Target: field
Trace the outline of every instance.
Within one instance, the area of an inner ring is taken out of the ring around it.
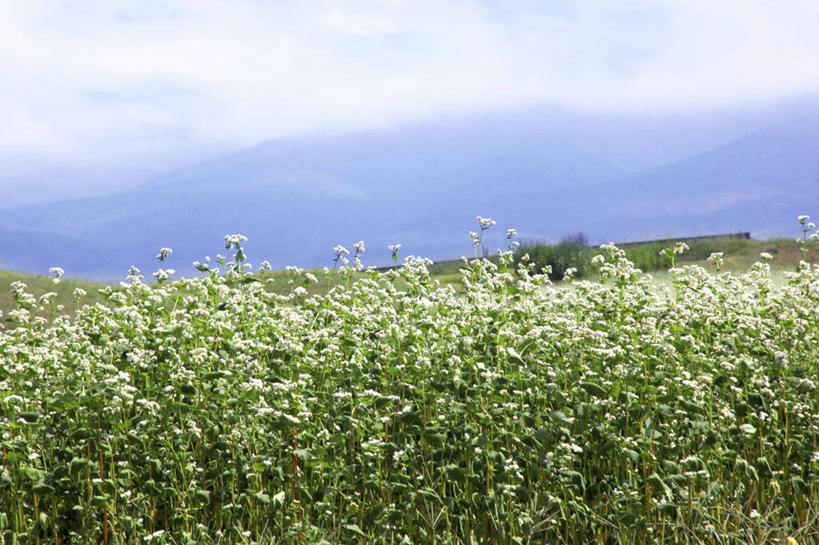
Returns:
[[[13,325],[7,314],[17,306],[11,285],[15,282],[26,283],[26,291],[38,298],[46,294],[53,293],[48,306],[37,305],[32,313],[50,319],[59,314],[72,314],[83,305],[104,302],[105,298],[98,292],[109,287],[117,291],[120,286],[64,278],[55,284],[53,276],[41,275],[37,276],[23,273],[0,271],[0,311],[6,316],[0,316],[0,324]],[[722,270],[738,274],[749,271],[763,251],[773,255],[770,263],[773,279],[780,284],[784,283],[784,272],[793,271],[803,257],[800,244],[793,239],[745,240],[731,240],[718,238],[700,245],[696,252],[688,251],[678,256],[679,263],[709,267],[702,251],[713,249],[724,253]],[[647,265],[644,255],[656,256],[663,247],[651,243],[632,245],[631,255],[626,256],[642,270],[652,274],[655,285],[666,286],[670,284],[668,269],[671,263],[666,259],[657,259]],[[463,266],[462,260],[450,260],[431,264],[428,268],[430,277],[444,285],[451,286],[460,292],[463,288],[461,270]],[[255,272],[256,277],[264,282],[266,290],[286,296],[293,288],[292,277],[286,271]],[[320,269],[310,269],[305,271],[315,276],[317,280],[306,287],[311,294],[326,294],[340,279],[335,275],[324,275]],[[819,244],[807,245],[806,261],[813,263],[819,262]],[[86,294],[80,299],[75,297],[75,288],[81,288]],[[596,248],[588,248],[589,260],[600,251]],[[191,268],[189,272],[179,271],[187,276],[196,269]],[[496,256],[491,256],[489,260],[498,263]],[[355,273],[353,277],[363,277],[364,273]]]
[[[819,541],[819,393],[816,382],[819,353],[819,266],[801,262],[774,279],[769,256],[739,255],[681,267],[682,247],[667,249],[673,267],[660,288],[612,245],[599,249],[590,278],[557,286],[507,253],[495,260],[475,259],[464,265],[459,284],[436,282],[426,261],[412,258],[396,271],[366,273],[342,266],[328,272],[246,273],[240,238],[228,239],[232,261],[191,279],[148,284],[131,275],[122,286],[62,300],[70,314],[62,316],[53,297],[41,299],[14,283],[14,309],[4,311],[5,329],[0,332],[0,440],[0,534],[3,543],[675,543],[778,543],[792,535],[800,544]],[[813,242],[805,238],[792,257],[811,259]]]

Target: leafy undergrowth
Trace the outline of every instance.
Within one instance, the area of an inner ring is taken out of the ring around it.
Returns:
[[[397,271],[360,276],[343,267],[327,294],[310,294],[305,287],[313,279],[293,268],[294,290],[279,295],[245,273],[207,271],[199,278],[148,285],[131,275],[126,288],[104,292],[106,300],[52,321],[29,315],[36,302],[19,294],[14,326],[0,333],[0,426],[2,446],[0,477],[0,533],[3,543],[367,543],[768,543],[792,535],[802,544],[819,540],[819,393],[815,382],[819,360],[819,267],[802,264],[783,286],[773,282],[765,259],[745,274],[709,273],[697,265],[674,269],[672,290],[661,294],[614,246],[606,246],[597,260],[599,282],[575,282],[572,289],[554,289],[546,276],[511,267],[511,252],[497,263],[476,259],[465,268],[461,293],[430,280],[426,261],[411,258]]]

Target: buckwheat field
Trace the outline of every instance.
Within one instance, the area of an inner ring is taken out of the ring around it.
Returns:
[[[229,254],[220,264],[198,263],[198,277],[176,280],[173,271],[159,269],[154,283],[143,282],[135,269],[120,288],[105,290],[103,303],[81,305],[85,294],[77,289],[80,308],[70,315],[40,316],[50,297],[35,298],[19,282],[13,286],[18,308],[4,317],[12,323],[0,332],[0,539],[1,543],[210,544],[339,543],[396,544],[459,543],[730,544],[780,543],[790,536],[802,544],[819,540],[819,267],[803,261],[782,283],[773,281],[767,254],[744,275],[720,271],[720,255],[713,255],[710,268],[671,266],[672,285],[660,289],[613,245],[603,245],[594,261],[598,277],[555,284],[507,250],[496,260],[477,258],[464,263],[460,289],[430,279],[427,260],[410,257],[395,271],[362,271],[363,244],[356,245],[352,266],[344,265],[345,248],[336,248],[337,268],[315,274],[291,267],[292,290],[279,295],[246,266],[241,236],[226,237]],[[800,217],[804,252],[816,227]],[[473,235],[476,251],[491,221],[480,217],[481,234]],[[665,251],[671,259],[686,249],[680,244]],[[329,292],[310,289],[331,277]]]

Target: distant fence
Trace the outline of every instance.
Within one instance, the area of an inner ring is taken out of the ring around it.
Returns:
[[[709,235],[686,237],[678,237],[663,239],[648,240],[640,241],[616,243],[615,246],[622,247],[647,244],[669,244],[679,242],[686,242],[702,240],[721,239],[750,239],[751,236],[750,232],[740,232],[734,233]]]

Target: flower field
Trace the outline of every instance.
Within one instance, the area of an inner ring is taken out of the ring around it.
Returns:
[[[105,301],[50,320],[31,314],[40,302],[15,284],[14,326],[0,331],[0,543],[247,543],[509,543],[693,543],[746,544],[779,543],[791,535],[801,544],[819,540],[819,267],[802,263],[783,286],[772,281],[766,255],[746,274],[723,273],[696,266],[674,268],[671,288],[660,291],[613,246],[603,246],[595,262],[598,278],[559,288],[505,252],[497,262],[479,259],[465,263],[461,291],[430,280],[427,261],[409,257],[399,270],[363,273],[344,267],[326,273],[339,279],[326,294],[310,294],[313,275],[292,268],[293,291],[282,296],[267,289],[264,281],[244,271],[240,237],[227,240],[234,258],[222,272],[200,263],[200,277],[173,281],[165,270],[149,285],[134,272],[120,289],[105,291]]]

